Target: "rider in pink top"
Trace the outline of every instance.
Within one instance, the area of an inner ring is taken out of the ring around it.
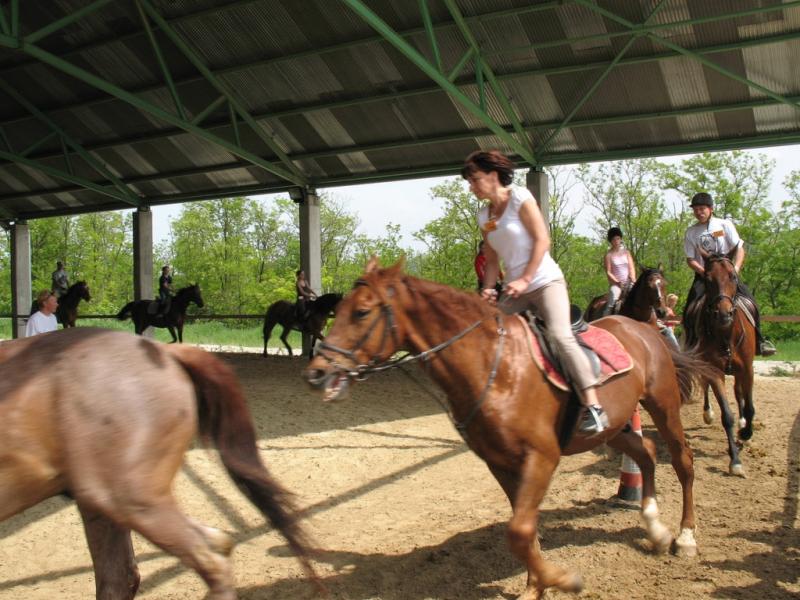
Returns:
[[[611,247],[605,255],[604,262],[607,277],[610,285],[608,298],[604,309],[603,316],[613,314],[615,306],[620,299],[623,291],[630,288],[636,277],[634,261],[629,251],[623,246],[621,229],[617,227],[611,227],[606,234]]]

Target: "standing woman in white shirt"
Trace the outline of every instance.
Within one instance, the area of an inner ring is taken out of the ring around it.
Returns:
[[[604,316],[612,314],[615,306],[622,295],[623,289],[628,288],[632,285],[636,277],[634,262],[631,253],[623,246],[622,230],[618,227],[611,227],[607,233],[607,239],[610,245],[604,259],[604,264],[609,284],[609,295],[603,312]]]
[[[30,337],[39,334],[57,330],[57,320],[55,314],[58,304],[57,296],[51,290],[44,290],[39,293],[37,297],[37,303],[39,310],[29,317],[26,327],[26,332],[25,337]]]
[[[570,307],[566,283],[559,267],[549,254],[550,240],[548,229],[536,201],[528,189],[512,185],[514,164],[498,150],[474,152],[467,157],[461,173],[477,198],[489,203],[479,211],[478,220],[485,242],[484,249],[486,260],[481,296],[492,304],[497,301],[494,286],[500,271],[499,259],[502,258],[507,276],[502,300],[498,306],[504,313],[513,314],[527,309],[535,313],[547,325],[547,337],[553,344],[586,410],[578,429],[583,433],[593,435],[601,432],[608,427],[608,419],[598,400],[595,388],[597,381],[590,364],[577,342],[571,328]]]

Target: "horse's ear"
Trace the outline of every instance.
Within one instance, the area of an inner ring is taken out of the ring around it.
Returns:
[[[657,265],[657,270],[662,273],[664,272],[664,266],[662,262],[659,262]]]
[[[370,258],[365,268],[365,275],[377,270],[380,266],[377,256],[373,254]]]
[[[392,266],[387,268],[386,271],[387,276],[394,278],[398,277],[403,270],[405,265],[405,256],[401,256],[401,258]]]

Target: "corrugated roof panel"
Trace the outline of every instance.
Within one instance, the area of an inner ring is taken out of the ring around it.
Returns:
[[[757,129],[759,133],[768,133],[785,132],[800,129],[800,110],[783,104],[773,106],[753,109],[757,125]]]
[[[800,39],[788,41],[783,44],[770,45],[744,49],[742,50],[746,71],[746,77],[751,80],[778,94],[795,95],[800,94],[800,61],[792,59],[800,54]],[[755,95],[762,95],[757,90]]]
[[[602,16],[580,5],[567,3],[559,8],[556,12],[567,39],[591,36],[607,33],[606,25]],[[574,42],[570,45],[576,54],[589,50],[594,51],[599,49],[608,51],[612,50],[611,38],[603,38]]]

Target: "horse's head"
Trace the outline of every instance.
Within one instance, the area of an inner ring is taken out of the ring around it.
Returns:
[[[193,285],[183,288],[175,295],[184,297],[187,301],[194,302],[198,308],[204,308],[204,303],[199,284],[193,284]]]
[[[338,303],[334,325],[324,341],[319,344],[317,353],[302,375],[313,388],[323,391],[323,401],[337,400],[346,397],[350,379],[358,377],[363,368],[386,362],[401,346],[404,338],[403,327],[405,313],[400,301],[401,290],[404,286],[402,279],[402,260],[393,266],[385,269],[379,267],[377,260],[373,257],[369,262],[364,273],[356,282],[351,292]]]
[[[705,308],[709,316],[719,326],[725,328],[730,327],[733,323],[736,309],[735,302],[738,283],[738,275],[733,262],[728,256],[713,254],[705,258],[705,281],[706,285],[705,302]]]
[[[657,268],[647,267],[640,267],[641,273],[626,297],[624,307],[631,310],[623,310],[623,314],[630,316],[634,314],[651,315],[651,308],[659,319],[665,318],[667,314],[666,295],[666,288],[667,282],[664,276],[662,268],[660,264]]]
[[[91,298],[89,287],[85,281],[80,281],[75,284],[75,286],[78,292],[80,298],[88,302]]]

